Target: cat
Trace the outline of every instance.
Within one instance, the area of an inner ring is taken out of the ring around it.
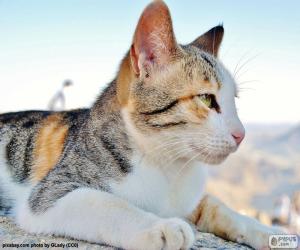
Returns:
[[[268,237],[276,231],[261,224],[255,220],[236,213],[214,197],[204,193],[205,175],[204,164],[220,164],[230,154],[236,151],[245,134],[244,128],[238,117],[235,105],[235,98],[238,92],[234,79],[218,59],[218,53],[224,33],[222,25],[216,26],[187,45],[179,45],[175,38],[169,9],[163,1],[153,1],[144,10],[138,22],[130,49],[122,61],[116,77],[101,94],[91,108],[60,112],[30,111],[1,114],[0,119],[0,175],[2,208],[10,203],[16,223],[27,232],[66,236],[97,243],[104,243],[125,249],[189,249],[195,240],[195,228],[259,249],[268,246]]]

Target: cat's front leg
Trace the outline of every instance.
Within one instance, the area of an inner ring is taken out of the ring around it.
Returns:
[[[194,234],[192,229],[189,224],[182,220],[177,218],[165,219],[144,211],[109,193],[97,190],[85,188],[79,188],[68,193],[63,197],[59,199],[50,207],[43,211],[37,211],[33,212],[27,200],[20,205],[17,211],[17,223],[24,229],[30,232],[35,233],[51,234],[69,236],[78,239],[99,243],[104,243],[125,249],[152,250],[169,249],[167,250],[187,249],[191,246],[194,240]],[[52,198],[48,196],[42,199],[47,199]],[[34,202],[34,199],[29,200]]]
[[[258,221],[249,217],[244,216],[232,210],[216,198],[206,195],[201,201],[198,206],[190,217],[190,219],[197,227],[200,231],[212,233],[220,237],[236,242],[246,244],[256,249],[268,249],[269,235],[275,234],[282,233],[277,230],[259,223]]]

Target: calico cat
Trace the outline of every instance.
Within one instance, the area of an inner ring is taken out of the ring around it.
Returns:
[[[140,17],[133,39],[132,46],[122,61],[117,76],[102,93],[91,108],[62,112],[31,111],[2,114],[0,118],[0,175],[2,207],[6,207],[9,201],[17,224],[28,232],[69,236],[74,238],[107,244],[126,249],[187,249],[193,245],[195,226],[205,232],[210,232],[226,239],[243,243],[258,249],[268,245],[268,236],[275,231],[254,220],[235,213],[219,201],[203,192],[205,181],[204,164],[220,164],[228,155],[236,150],[244,137],[244,129],[237,115],[235,104],[237,89],[234,79],[217,58],[224,31],[222,26],[217,26],[187,45],[179,45],[175,39],[170,13],[164,2],[154,1],[148,5]]]

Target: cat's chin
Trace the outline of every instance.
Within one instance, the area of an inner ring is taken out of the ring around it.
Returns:
[[[195,161],[205,163],[203,164],[212,165],[218,165],[224,162],[230,154],[230,153],[226,154],[220,154],[212,155],[209,157],[202,155],[197,156],[199,157],[192,156],[184,158],[182,158],[186,161],[190,161],[192,158]]]
[[[235,151],[233,149],[226,152],[211,152],[203,153],[203,150],[199,149],[196,147],[192,145],[193,150],[195,153],[195,155],[198,154],[198,157],[195,158],[195,160],[202,162],[206,164],[212,165],[216,165],[220,164],[225,161],[230,154]]]
[[[228,155],[220,157],[221,156],[216,157],[212,156],[211,158],[207,159],[201,159],[202,162],[209,165],[218,165],[225,161],[227,158],[229,154]]]

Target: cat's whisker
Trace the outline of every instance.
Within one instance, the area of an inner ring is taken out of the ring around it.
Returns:
[[[151,154],[154,150],[155,151],[159,149],[162,149],[167,146],[173,145],[173,143],[176,144],[183,142],[183,139],[181,138],[170,138],[172,139],[167,139],[166,143],[161,144],[147,152],[147,154]],[[194,139],[196,135],[197,136],[210,136],[210,133],[202,133],[196,132],[198,133],[193,133],[184,135],[184,139]]]
[[[205,147],[207,148],[202,148],[199,152],[198,154],[197,154],[189,160],[187,160],[189,161],[182,166],[184,167],[181,167],[177,174],[177,177],[175,178],[175,182],[179,176],[179,175],[184,169],[185,168],[187,167],[190,162],[199,156],[204,153],[206,153],[206,155],[204,159],[203,158],[203,162],[204,162],[210,157],[212,153],[211,152],[213,151],[207,151],[208,148],[212,150],[214,150],[214,148],[210,147]]]
[[[237,71],[240,64],[244,59],[252,50],[253,49],[246,51],[240,58],[237,62],[237,63],[233,71],[233,76],[235,79],[236,74],[236,70]]]
[[[153,153],[156,153],[157,150],[161,150],[160,151],[159,155],[165,154],[164,155],[169,158],[173,156],[172,155],[171,153],[178,150],[178,148],[172,148],[170,149],[171,146],[175,146],[184,142],[181,140],[174,140],[173,142],[169,143],[167,143],[160,145],[152,150],[150,151],[152,152],[147,152],[147,156],[149,156]],[[204,147],[206,146],[204,145],[203,145]]]
[[[253,88],[241,87],[243,88],[239,88],[239,91],[243,92],[244,91],[248,91],[249,90],[253,91],[257,90]]]
[[[158,150],[162,150],[166,149],[170,146],[173,146],[177,144],[182,143],[182,139],[173,139],[175,140],[171,140],[166,143],[164,143],[155,147],[146,153],[149,155],[154,152]]]
[[[174,156],[170,154],[170,153],[175,151],[179,149],[175,148],[176,149],[173,148],[171,149],[170,150],[166,152],[165,156],[168,157],[172,157]],[[205,148],[214,149],[208,146],[209,145],[202,144],[201,145],[197,145],[197,146]],[[178,142],[181,143],[183,142]]]
[[[200,156],[202,152],[200,152],[198,153],[189,159],[180,169],[177,173],[176,172],[175,179],[172,181],[176,182],[176,181],[180,175],[180,174],[188,165],[190,163],[195,159]]]
[[[172,151],[175,151],[179,149],[177,148],[171,148],[171,149],[168,147],[183,143],[183,139],[177,138],[173,138],[168,140],[167,141],[167,142],[160,145],[159,145],[146,153],[147,156],[149,156],[153,153],[156,153],[157,150],[160,150],[160,154],[159,155],[163,154],[162,153],[161,151],[166,151],[166,154],[165,154],[168,158]],[[198,133],[196,134],[187,134],[185,137],[185,139],[194,139],[195,137],[195,135],[208,135],[206,134]],[[205,146],[204,144],[203,146]],[[167,151],[165,150],[169,150]]]
[[[234,78],[238,77],[239,72],[248,64],[255,59],[261,54],[259,53],[247,59],[238,69],[234,75]]]
[[[176,153],[173,157],[174,157],[171,162],[170,162],[165,166],[162,168],[168,168],[170,166],[180,158],[181,158],[189,152],[192,152],[192,150],[188,148],[186,148]]]
[[[177,154],[179,155],[174,159],[172,160],[174,161],[169,162],[165,167],[164,165],[163,169],[168,169],[173,166],[173,162],[174,163],[179,159],[185,156],[189,153],[192,153],[192,150],[188,149],[185,149],[187,150],[181,152],[181,154]]]
[[[261,82],[258,80],[248,80],[246,81],[238,82],[238,86],[239,86],[250,83],[257,82]]]
[[[182,142],[176,139],[175,139],[170,142],[170,141],[166,143],[164,143],[152,149],[146,153],[144,153],[142,158],[141,159],[139,163],[141,164],[143,160],[146,156],[151,156],[153,153],[155,157],[155,155],[158,150],[160,150],[160,155],[162,150],[163,151],[168,150],[169,145],[170,146],[173,146]]]

